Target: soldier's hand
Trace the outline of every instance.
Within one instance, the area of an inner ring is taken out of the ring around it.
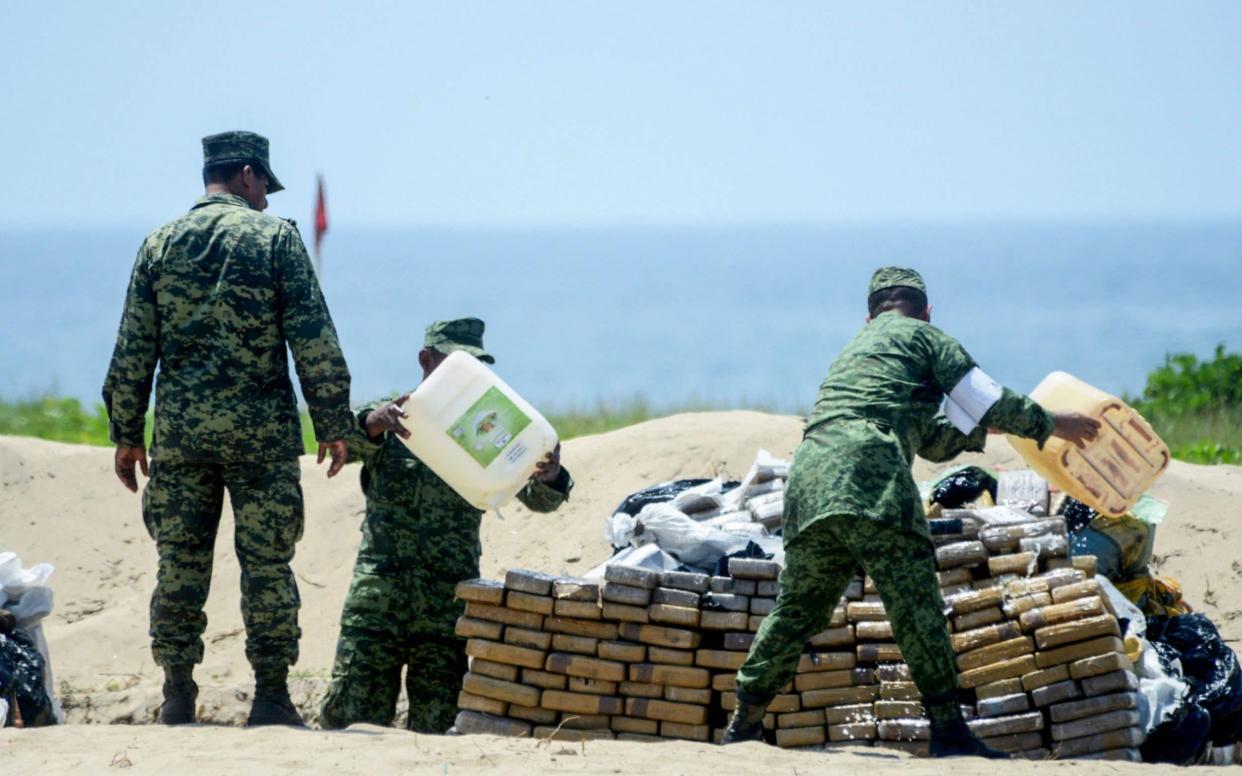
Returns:
[[[391,432],[404,439],[410,438],[410,432],[399,421],[409,416],[401,408],[411,395],[407,393],[398,397],[393,401],[369,413],[366,419],[366,428],[368,435],[373,438],[380,436],[383,432]]]
[[[533,478],[543,483],[548,484],[555,482],[559,477],[561,472],[560,457],[560,444],[558,443],[552,452],[547,454],[536,466],[536,470]]]
[[[317,463],[322,464],[326,454],[331,454],[331,461],[327,474],[328,479],[334,477],[344,466],[347,462],[348,458],[347,442],[343,440],[337,440],[326,442],[320,442],[318,452]]]
[[[1096,438],[1101,426],[1100,421],[1078,412],[1058,411],[1053,413],[1054,421],[1054,428],[1053,435],[1066,440],[1081,448]]]
[[[135,463],[140,468],[143,475],[149,477],[148,464],[145,448],[141,446],[137,447],[117,446],[114,457],[114,467],[116,475],[122,484],[129,490],[136,493],[138,489],[138,484],[135,471]]]

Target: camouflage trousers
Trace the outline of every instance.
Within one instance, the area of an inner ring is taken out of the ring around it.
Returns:
[[[403,669],[409,706],[407,728],[415,732],[442,734],[452,726],[457,710],[457,698],[467,666],[463,640],[454,634],[454,626],[464,607],[453,595],[457,579],[477,575],[477,569],[471,574],[440,573],[434,566],[360,557],[345,602],[330,688],[321,708],[321,727],[339,729],[358,722],[386,726],[393,725]]]
[[[894,637],[924,698],[952,697],[958,685],[955,664],[939,587],[933,547],[927,538],[900,528],[854,517],[829,517],[812,523],[786,546],[786,564],[780,576],[780,589],[774,610],[762,621],[748,656],[737,675],[738,690],[759,701],[771,698],[792,681],[803,647],[812,636],[824,630],[832,612],[859,567],[873,578],[891,623]],[[935,716],[938,710],[929,706],[928,712]]]
[[[156,541],[159,559],[157,579],[150,606],[150,631],[154,661],[161,665],[190,665],[202,662],[206,616],[203,611],[211,583],[214,547],[226,489],[235,515],[234,547],[241,569],[241,609],[247,635],[246,656],[257,673],[292,665],[298,657],[300,598],[290,563],[303,530],[304,516],[299,463],[295,460],[238,464],[218,464],[153,462],[150,479],[143,492],[143,518],[149,533]]]

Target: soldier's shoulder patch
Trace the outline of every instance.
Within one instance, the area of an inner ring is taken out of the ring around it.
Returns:
[[[297,229],[297,224],[294,218],[289,218],[281,217],[281,220],[287,223],[296,229]]]

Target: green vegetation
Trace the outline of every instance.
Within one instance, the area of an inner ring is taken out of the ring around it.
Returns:
[[[1150,373],[1143,393],[1137,397],[1126,397],[1128,401],[1144,415],[1169,446],[1175,458],[1195,463],[1213,464],[1218,463],[1242,464],[1242,355],[1227,353],[1223,345],[1217,347],[1211,360],[1200,360],[1192,354],[1167,355],[1164,365]]]

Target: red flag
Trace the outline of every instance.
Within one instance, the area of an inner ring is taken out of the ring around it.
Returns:
[[[318,260],[322,237],[328,230],[328,223],[322,175],[317,175],[317,198],[315,210],[314,229],[314,241],[316,256]]]

